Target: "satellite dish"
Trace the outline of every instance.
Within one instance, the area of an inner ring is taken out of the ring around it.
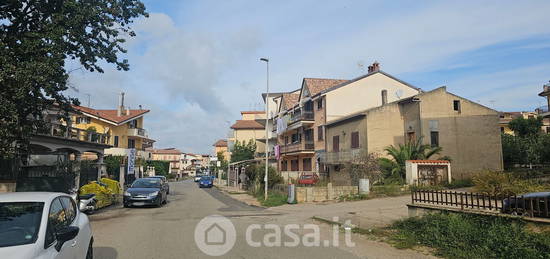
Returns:
[[[395,93],[396,96],[399,100],[403,95],[403,91],[402,89],[398,89]]]

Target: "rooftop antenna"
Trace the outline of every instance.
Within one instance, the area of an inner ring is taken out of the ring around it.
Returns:
[[[91,108],[91,94],[87,93],[82,93],[87,96],[87,107]]]

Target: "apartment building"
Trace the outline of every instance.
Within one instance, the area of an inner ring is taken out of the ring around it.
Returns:
[[[243,143],[248,143],[251,139],[256,145],[256,153],[265,153],[265,128],[262,124],[256,121],[261,119],[265,120],[265,111],[241,111],[241,120],[237,120],[230,128],[232,129],[232,137],[228,140],[231,142],[230,146],[238,141],[238,142]]]
[[[179,177],[183,176],[184,166],[183,162],[181,159],[182,152],[175,148],[166,148],[164,149],[152,149],[148,150],[151,154],[151,160],[158,161],[164,161],[169,162],[169,174],[175,174]]]
[[[512,135],[514,135],[514,130],[510,129],[509,124],[513,119],[520,118],[528,119],[531,118],[536,118],[540,116],[543,117],[543,124],[541,127],[541,131],[546,133],[550,133],[550,117],[544,117],[540,112],[542,111],[538,110],[534,112],[499,112],[499,126],[501,133]],[[537,108],[541,110],[541,107]]]
[[[296,178],[301,172],[316,172],[323,176],[327,176],[327,169],[324,165],[324,159],[326,151],[326,141],[325,124],[329,121],[338,119],[359,111],[379,106],[402,98],[406,98],[420,93],[420,89],[414,87],[380,70],[378,62],[370,66],[367,74],[351,80],[310,78],[304,78],[300,89],[284,94],[276,100],[279,106],[278,113],[275,118],[277,126],[278,138],[281,157],[279,161],[279,169],[284,177]]]
[[[181,156],[181,160],[183,164],[183,175],[194,176],[196,175],[197,170],[200,170],[202,166],[203,162],[202,155],[195,154],[191,153],[182,153]]]
[[[221,152],[223,155],[223,159],[227,161],[230,161],[230,152],[229,152],[227,140],[221,139],[220,139],[213,144],[214,149],[214,153],[217,157],[217,154]]]
[[[144,159],[150,159],[150,154],[145,150],[152,147],[155,141],[148,136],[148,132],[144,128],[144,117],[149,111],[140,107],[139,109],[130,109],[124,106],[124,93],[122,93],[119,104],[118,109],[94,109],[89,107],[79,106],[74,106],[75,110],[79,111],[80,114],[73,115],[71,119],[73,127],[88,131],[110,135],[109,143],[112,147],[105,150],[105,155],[117,155],[128,156],[133,148],[136,150],[136,157]]]
[[[442,147],[442,156],[450,156],[452,160],[452,172],[453,178],[468,178],[474,173],[484,169],[501,171],[503,167],[500,131],[498,127],[499,115],[496,111],[446,91],[446,87],[441,87],[434,90],[399,99],[371,108],[329,121],[325,124],[328,150],[324,160],[329,169],[329,175],[332,181],[339,182],[347,176],[340,171],[342,165],[364,150],[370,153],[376,153],[381,156],[385,156],[384,148],[390,145],[396,146],[421,137],[424,144]]]

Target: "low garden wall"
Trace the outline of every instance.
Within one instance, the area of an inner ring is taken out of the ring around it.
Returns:
[[[298,203],[303,202],[319,202],[326,201],[335,200],[342,196],[346,195],[357,194],[358,192],[358,186],[334,186],[329,182],[326,187],[296,187],[296,200]]]

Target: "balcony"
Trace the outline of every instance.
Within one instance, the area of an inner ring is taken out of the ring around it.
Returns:
[[[291,115],[290,117],[289,124],[290,124],[301,121],[313,121],[314,119],[314,115],[313,111],[300,111],[302,112],[297,112]]]
[[[546,117],[550,116],[550,112],[549,107],[548,105],[539,107],[536,109],[535,110],[539,116]]]
[[[313,141],[302,141],[304,142],[299,142],[282,146],[281,147],[281,154],[293,153],[300,152],[313,152],[314,150],[314,145]]]
[[[361,153],[361,149],[352,149],[350,150],[344,150],[336,152],[326,152],[322,157],[321,155],[321,160],[323,163],[330,164],[339,164],[349,162],[351,162],[358,157]]]
[[[110,135],[106,134],[98,133],[94,131],[85,130],[64,125],[55,123],[46,123],[44,127],[35,131],[37,135],[57,137],[66,139],[86,142],[98,144],[109,145],[109,141]]]
[[[129,129],[128,130],[128,135],[129,137],[133,137],[148,138],[147,131],[145,129],[139,128],[131,128]]]

